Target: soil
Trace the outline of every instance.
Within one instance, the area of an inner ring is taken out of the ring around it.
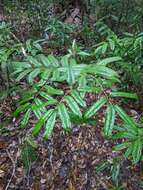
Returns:
[[[31,131],[34,122],[31,120],[28,128],[22,131],[19,126],[19,122],[20,118],[12,120],[11,124],[5,123],[5,127],[1,128],[0,143],[0,190],[8,189],[9,190],[56,190],[106,190],[113,189],[113,182],[109,174],[109,171],[105,171],[97,174],[96,169],[99,164],[103,161],[107,161],[111,162],[113,158],[120,156],[120,153],[114,152],[112,149],[117,142],[107,141],[102,136],[102,122],[100,118],[97,118],[97,124],[91,125],[84,125],[78,126],[74,125],[71,133],[65,134],[58,123],[51,138],[52,139],[45,141],[40,134],[36,139],[37,148],[34,150],[36,158],[30,165],[27,173],[25,173],[25,169],[21,157],[23,140]],[[123,188],[125,190],[139,190],[143,189],[143,164],[142,162],[135,166],[133,166],[129,160],[122,161],[119,179],[119,183]],[[9,107],[10,100],[7,100],[2,110],[3,114],[2,119],[10,117],[12,111]]]

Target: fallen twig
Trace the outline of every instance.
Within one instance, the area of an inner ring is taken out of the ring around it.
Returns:
[[[8,150],[6,150],[8,156],[12,163],[13,167],[12,173],[10,178],[5,188],[5,190],[8,190],[9,187],[13,178],[15,175],[16,165],[18,157],[18,153],[15,159],[14,161],[10,154]]]

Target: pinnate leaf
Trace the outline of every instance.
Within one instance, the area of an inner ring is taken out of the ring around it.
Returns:
[[[66,106],[65,107],[64,103],[60,103],[58,107],[58,111],[60,118],[62,122],[62,126],[65,130],[69,130],[67,129],[71,128],[71,124],[70,119]]]
[[[89,108],[85,114],[85,118],[89,118],[93,116],[93,114],[94,116],[96,112],[103,106],[104,106],[107,101],[108,100],[104,97],[101,98]]]
[[[49,118],[46,124],[46,130],[45,128],[44,138],[47,139],[51,136],[56,120],[56,116],[57,114],[54,110],[53,112]]]
[[[115,110],[113,105],[109,105],[106,112],[106,118],[104,128],[104,132],[105,136],[111,136],[112,135],[112,131],[114,126],[115,116]]]

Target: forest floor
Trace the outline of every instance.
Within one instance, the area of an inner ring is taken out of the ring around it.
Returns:
[[[37,146],[35,153],[36,159],[29,166],[27,173],[25,171],[21,158],[22,144],[25,137],[30,132],[33,125],[33,121],[30,121],[28,129],[22,130],[19,127],[19,122],[20,118],[12,120],[11,124],[5,123],[6,127],[0,128],[0,190],[26,190],[30,189],[37,190],[107,190],[112,189],[112,182],[108,171],[106,171],[101,174],[97,174],[96,168],[101,161],[111,160],[120,155],[112,150],[115,142],[104,140],[101,133],[102,123],[102,112],[99,119],[97,117],[98,124],[94,124],[94,126],[86,125],[78,126],[74,125],[71,134],[66,134],[57,125],[51,139],[47,141],[43,140],[42,136],[38,136],[36,140]],[[125,160],[121,165],[120,177],[119,184],[121,184],[125,190],[139,190],[143,189],[143,167],[142,163],[133,167],[130,161]],[[11,114],[11,100],[7,99],[1,106],[2,119],[7,121]]]

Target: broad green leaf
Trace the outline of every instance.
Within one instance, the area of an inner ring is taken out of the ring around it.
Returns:
[[[67,79],[66,79],[69,84],[70,85],[74,84],[75,80],[75,73],[73,69],[73,66],[77,64],[76,63],[74,59],[70,59],[66,56],[64,56],[62,60],[62,65],[64,66],[64,70],[62,71],[66,72],[67,76]]]
[[[29,62],[24,62],[20,61],[22,62],[18,61],[20,62],[16,61],[18,62],[12,62],[14,70],[20,69],[24,70],[22,69],[28,69],[32,68],[30,64],[27,63]]]
[[[49,95],[45,92],[40,92],[41,97],[45,98],[46,100],[55,102],[56,104],[57,100],[53,98],[53,97]]]
[[[82,114],[78,105],[75,101],[71,96],[66,96],[65,99],[68,105],[74,114],[78,115],[78,116],[82,117]]]
[[[129,142],[124,142],[120,144],[117,144],[114,148],[115,151],[119,151],[127,148],[130,144]]]
[[[101,88],[99,87],[94,87],[87,86],[83,87],[78,87],[78,92],[79,90],[82,94],[82,92],[87,93],[85,92],[92,93],[97,93],[101,92]]]
[[[85,89],[84,88],[87,84],[86,76],[82,75],[79,79],[78,81],[79,85],[78,89],[79,88],[80,89],[81,88]],[[86,91],[85,93],[85,91],[81,92],[80,90],[80,94],[83,99],[85,96]]]
[[[18,103],[22,105],[23,104],[33,99],[33,98],[32,94],[31,94],[27,96],[22,98],[22,100]]]
[[[43,41],[41,40],[37,40],[33,42],[33,46],[38,50],[42,52],[43,49],[39,43]]]
[[[101,97],[103,98],[99,98],[101,99],[99,100],[91,106],[85,114],[85,116],[84,114],[85,118],[89,118],[93,116],[93,114],[94,116],[96,112],[103,106],[104,106],[107,101],[108,100],[104,97]]]
[[[87,85],[87,81],[86,76],[83,76],[83,75],[79,78],[78,83],[79,81],[79,89],[81,87],[85,87]]]
[[[135,164],[140,161],[142,153],[143,144],[141,139],[139,139],[135,141],[132,145],[133,147],[132,152],[133,160]]]
[[[37,59],[31,56],[28,56],[27,59],[30,63],[36,67],[41,67],[42,65]]]
[[[121,139],[125,138],[133,140],[136,139],[136,136],[133,134],[129,132],[125,132],[127,131],[123,132],[119,132],[113,135],[112,138],[112,139],[116,140],[117,139]]]
[[[106,58],[100,61],[99,61],[98,65],[106,66],[107,64],[112,63],[118,61],[122,60],[121,59],[121,57],[108,57],[110,58]]]
[[[102,46],[102,54],[105,54],[107,50],[108,46],[108,43],[104,43]]]
[[[36,108],[37,106],[37,110],[38,109],[42,112],[46,112],[47,110],[44,105],[45,105],[45,102],[41,101],[39,98],[35,98],[34,101],[36,105],[34,106],[33,104],[33,111],[35,106]]]
[[[36,99],[34,99],[35,104],[32,105],[32,110],[37,118],[38,120],[42,117],[42,112],[39,107],[41,107],[41,104],[40,105],[38,105],[38,102],[36,102]],[[37,103],[37,104],[36,103]]]
[[[16,110],[13,114],[14,117],[17,117],[19,113],[30,107],[30,103],[24,103],[26,104],[22,105],[16,109]]]
[[[27,69],[27,70],[21,72],[16,79],[16,81],[20,81],[22,79],[26,76],[27,76],[28,73],[31,72],[31,69]]]
[[[68,65],[69,57],[66,55],[62,57],[61,62],[63,67],[67,67]]]
[[[72,66],[73,74],[74,72],[75,76],[79,76],[83,71],[83,74],[85,70],[83,69],[87,67],[87,65],[85,64],[76,64],[78,65],[74,65]],[[86,73],[86,72],[85,71],[85,73]]]
[[[101,66],[98,67],[97,65],[95,68],[95,73],[103,77],[107,78],[118,77],[118,74],[113,70],[107,67]]]
[[[71,94],[72,96],[79,105],[83,107],[86,107],[86,103],[82,98],[79,93],[75,90],[73,90]]]
[[[102,46],[97,47],[95,51],[95,55],[97,56],[101,54],[102,52],[102,47],[104,46],[100,45]]]
[[[70,84],[68,85],[73,85],[75,82],[75,76],[71,65],[69,64],[67,68],[67,82]]]
[[[14,69],[14,72],[11,73],[10,75],[10,77],[14,77],[19,74],[20,75],[21,72],[23,72],[23,70],[26,70],[22,68],[16,68],[16,69]],[[31,71],[31,69],[29,69]],[[27,69],[26,69],[27,70]]]
[[[115,41],[109,38],[108,41],[109,41],[110,49],[113,51],[115,48]]]
[[[91,64],[93,65],[89,64],[91,65],[86,66],[84,70],[84,72],[89,73],[97,74],[98,75],[105,78],[110,79],[115,79],[113,80],[118,79],[118,75],[117,72],[116,72],[113,70],[107,67],[100,65],[95,65]]]
[[[33,108],[34,104],[32,107],[32,109],[33,111],[38,120],[42,117],[42,114],[40,110],[38,109]]]
[[[42,62],[45,67],[49,67],[50,65],[51,64],[49,59],[47,59],[49,58],[42,54],[39,54],[38,57],[41,62]]]
[[[47,111],[40,119],[36,124],[32,131],[33,133],[33,135],[37,135],[44,124],[45,124],[46,120],[48,120],[48,119],[52,113],[54,111],[51,109]]]
[[[21,89],[20,87],[19,91],[20,89],[20,93],[21,99],[19,103],[20,104],[22,105],[23,104],[33,99],[35,94],[36,92],[37,94],[37,89],[32,88],[34,89],[30,89],[30,91],[27,91],[27,89]]]
[[[27,125],[30,118],[31,110],[31,108],[29,108],[26,112],[22,121],[21,122],[21,128],[23,128]]]
[[[138,96],[134,93],[120,92],[111,92],[110,95],[112,97],[121,97],[134,99],[138,99]]]
[[[110,105],[107,107],[106,116],[104,128],[104,132],[105,136],[111,136],[112,135],[112,131],[114,126],[115,118],[115,110],[113,105]]]
[[[127,130],[123,127],[125,126],[119,125],[114,125],[114,130],[121,132],[123,132]]]
[[[90,54],[86,52],[82,51],[81,51],[77,53],[78,55],[83,56],[90,56]]]
[[[40,74],[42,75],[40,75],[42,79],[47,80],[50,78],[51,74],[51,70],[50,69],[46,69]]]
[[[137,128],[134,128],[130,125],[123,125],[124,130],[135,136],[137,136],[139,131],[137,130],[140,128],[135,127]]]
[[[119,126],[115,125],[114,128],[116,130],[120,132],[128,132],[133,135],[136,136],[138,135],[138,128],[134,128],[131,126],[127,124],[123,124],[125,125]]]
[[[120,172],[120,166],[119,162],[117,163],[118,162],[113,162],[113,164],[112,164],[110,172],[111,172],[112,180],[116,183],[117,183],[119,174]]]
[[[49,61],[51,65],[52,65],[56,67],[60,66],[59,65],[59,62],[58,61],[53,55],[49,55],[48,58]]]
[[[74,74],[74,76],[79,76],[79,75],[87,65],[85,64],[77,64],[75,59],[72,59],[67,56],[64,56],[61,61],[62,63],[62,65],[63,67],[57,69],[61,72],[65,72],[65,73],[69,72],[68,76],[69,75]]]
[[[63,90],[51,87],[52,86],[45,85],[45,89],[46,89],[48,94],[51,95],[63,95],[64,93],[64,91]]]
[[[50,101],[43,102],[43,103],[38,105],[34,104],[32,106],[32,110],[34,111],[38,111],[39,110],[42,114],[42,112],[45,113],[47,111],[46,106],[53,105],[57,103],[58,102],[56,102],[52,100],[48,100]]]
[[[99,29],[98,27],[98,32],[102,33],[102,35],[105,34],[106,29],[107,31],[107,26],[105,25],[101,25],[98,23],[96,24],[101,26],[99,26]],[[100,42],[103,43],[104,45],[104,42]]]
[[[86,73],[86,70],[83,70],[88,66],[85,64],[79,64],[75,65],[72,65],[72,69],[74,74],[76,75],[74,76],[79,76],[79,74],[84,73]],[[61,72],[67,72],[67,66],[62,66],[64,67],[60,67],[57,69]]]
[[[26,49],[30,52],[32,50],[31,43],[32,40],[30,39],[29,38],[26,42]]]
[[[56,120],[56,116],[57,114],[54,110],[53,112],[49,118],[46,124],[46,130],[45,128],[44,138],[47,139],[51,136]]]
[[[125,158],[130,158],[128,157],[132,154],[133,148],[133,146],[131,142],[128,146],[128,147],[124,154]]]
[[[102,161],[96,168],[96,170],[97,174],[98,174],[103,171],[110,166],[108,161]]]
[[[70,60],[70,65],[72,66],[76,66],[77,64],[76,59],[72,58],[68,59]],[[79,65],[80,65],[80,64],[79,63]]]
[[[134,35],[134,34],[127,32],[123,32],[124,35],[128,37],[133,37]]]
[[[64,104],[65,103],[60,103],[58,107],[58,111],[60,118],[62,122],[62,127],[66,130],[70,128],[71,128],[71,124],[69,115],[67,109]]]
[[[121,118],[125,123],[130,125],[131,126],[136,129],[137,128],[136,125],[135,121],[125,113],[125,111],[117,105],[116,104],[115,109]]]
[[[33,79],[39,75],[41,71],[39,68],[37,68],[33,70],[28,76],[28,82],[32,84],[33,84]]]
[[[55,81],[60,81],[61,79],[60,73],[58,69],[57,69],[53,71],[52,79],[50,80]]]

